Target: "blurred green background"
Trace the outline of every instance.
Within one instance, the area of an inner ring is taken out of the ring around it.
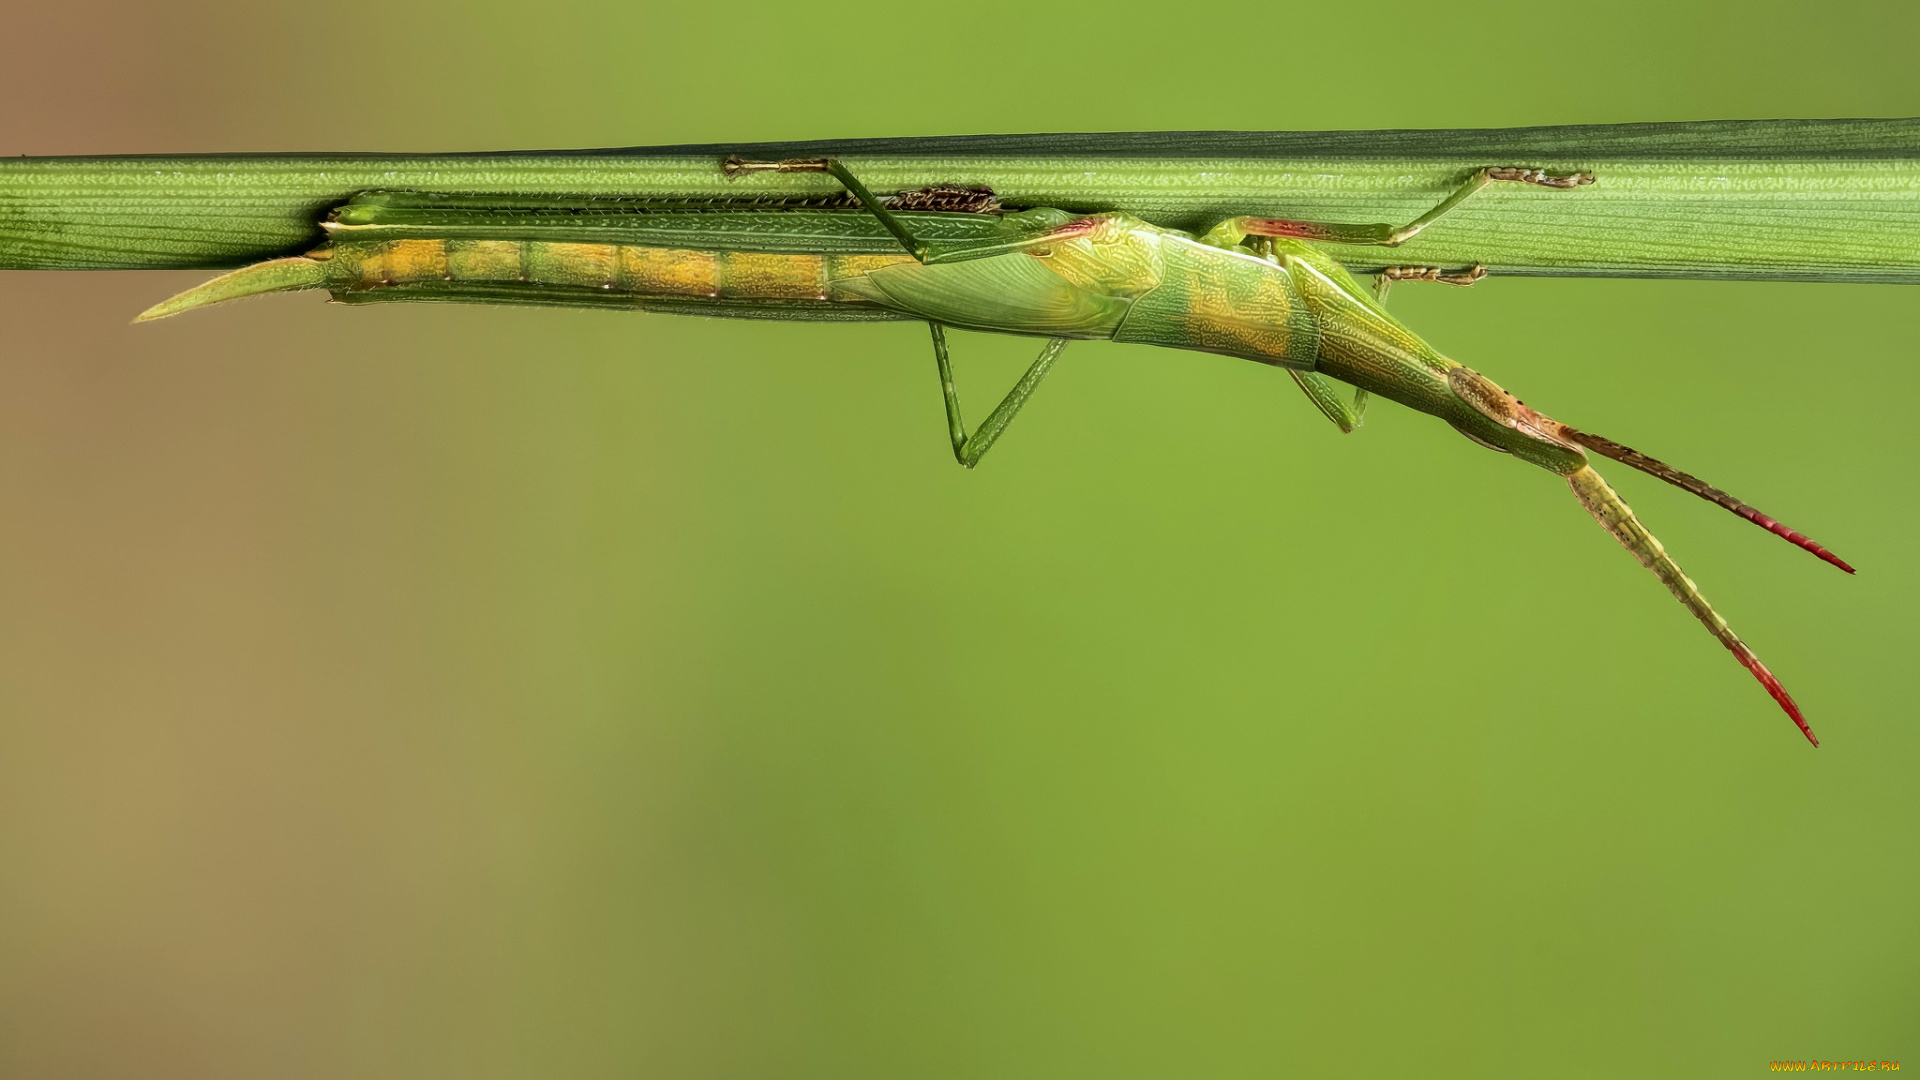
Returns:
[[[1862,568],[1856,581],[1654,480],[1611,469],[1626,496],[1799,698],[1826,747],[1812,751],[1747,675],[1551,480],[1387,402],[1344,439],[1273,369],[1145,347],[1078,345],[977,474],[952,466],[923,328],[794,326],[559,311],[330,306],[296,295],[134,329],[130,315],[203,274],[4,274],[0,301],[0,1074],[11,1077],[1750,1076],[1775,1059],[1920,1059],[1920,797],[1912,697],[1913,485],[1920,295],[1911,287],[1494,279],[1471,291],[1402,286],[1394,309],[1438,345],[1555,415],[1655,452],[1814,534]],[[1911,115],[1920,110],[1919,20],[1908,3],[1185,5],[296,5],[77,3],[13,9],[0,45],[0,152],[429,151],[1006,131],[1439,127],[1744,117]],[[1026,362],[1030,343],[962,335],[959,384],[977,419]]]

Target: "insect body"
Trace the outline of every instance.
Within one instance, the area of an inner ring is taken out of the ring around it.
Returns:
[[[1159,227],[1121,213],[1077,215],[1047,207],[1000,215],[943,188],[882,203],[834,161],[728,162],[728,171],[829,171],[845,185],[862,209],[788,208],[374,193],[338,207],[327,224],[330,244],[307,255],[257,264],[184,292],[141,315],[146,320],[258,292],[325,288],[342,301],[434,300],[603,306],[789,319],[915,319],[930,324],[955,456],[969,468],[990,448],[1072,339],[1110,339],[1231,355],[1287,369],[1314,403],[1345,431],[1358,426],[1370,393],[1438,417],[1473,441],[1563,476],[1579,502],[1753,673],[1814,745],[1819,745],[1794,701],[1589,463],[1589,451],[1650,473],[1739,514],[1851,573],[1853,569],[1817,544],[1715,488],[1624,446],[1570,427],[1530,409],[1484,376],[1442,355],[1394,318],[1319,243],[1399,243],[1490,183],[1506,181],[1556,188],[1579,187],[1593,178],[1520,169],[1482,169],[1432,211],[1407,226],[1337,225],[1259,218],[1233,218],[1201,236]],[[1041,336],[1050,339],[1028,372],[975,433],[962,424],[943,327]],[[1483,271],[1406,268],[1391,276],[1469,283]],[[964,202],[963,213],[936,209]]]

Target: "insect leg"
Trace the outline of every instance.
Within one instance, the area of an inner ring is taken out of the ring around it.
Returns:
[[[926,244],[914,237],[904,224],[847,169],[836,159],[828,157],[774,161],[756,161],[734,156],[723,162],[723,170],[729,178],[752,172],[824,172],[833,177],[893,234],[917,261],[927,262],[931,251]]]
[[[1522,183],[1554,189],[1569,189],[1593,183],[1594,177],[1589,173],[1556,174],[1527,168],[1490,167],[1478,170],[1469,179],[1432,209],[1406,225],[1397,227],[1384,223],[1360,224],[1323,223],[1286,219],[1247,217],[1234,218],[1216,227],[1205,239],[1221,246],[1236,246],[1246,236],[1272,236],[1325,242],[1395,246],[1409,239],[1491,183],[1500,182]]]
[[[1485,265],[1477,262],[1463,270],[1453,271],[1433,266],[1388,266],[1376,272],[1374,294],[1376,300],[1384,302],[1392,283],[1398,281],[1428,281],[1464,287],[1474,285],[1487,276],[1488,271]]]
[[[1363,416],[1370,396],[1364,389],[1354,388],[1351,406],[1345,401],[1335,381],[1320,373],[1289,368],[1287,372],[1313,405],[1346,435],[1363,424]],[[1260,237],[1255,246],[1256,252],[1270,261],[1278,262],[1271,237]]]
[[[1024,251],[1080,235],[1063,226],[1076,222],[1073,216],[1057,211],[1030,211],[1000,219],[1010,226],[1003,235],[979,241],[930,243],[915,237],[905,223],[835,158],[792,159],[779,161],[755,161],[734,156],[722,163],[726,176],[733,177],[752,172],[825,172],[837,180],[885,227],[920,264],[965,261]],[[1047,220],[1033,220],[1035,215],[1043,215]],[[1016,225],[1017,219],[1028,219]]]
[[[973,434],[969,436],[962,418],[949,357],[944,328],[938,323],[929,322],[955,459],[965,468],[972,469],[997,440],[1048,373],[1067,342],[1066,338],[1051,338],[1027,371]]]
[[[1338,426],[1342,433],[1350,433],[1361,425],[1369,395],[1365,390],[1356,389],[1351,406],[1345,401],[1337,383],[1320,373],[1286,369],[1298,386],[1321,413]]]

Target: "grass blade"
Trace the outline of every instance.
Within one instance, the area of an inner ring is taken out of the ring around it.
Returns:
[[[718,168],[723,157],[839,156],[874,189],[888,193],[940,183],[985,184],[1011,206],[1050,205],[1073,211],[1125,210],[1160,224],[1198,230],[1239,213],[1352,222],[1405,222],[1425,211],[1472,170],[1490,164],[1595,172],[1595,185],[1566,194],[1507,186],[1480,194],[1400,249],[1341,248],[1342,259],[1363,272],[1386,264],[1489,265],[1496,273],[1571,276],[1648,276],[1891,282],[1920,281],[1920,119],[1745,121],[1444,131],[976,136],[450,155],[318,154],[0,159],[0,269],[224,268],[303,250],[321,241],[317,222],[327,208],[365,189],[640,196],[827,195],[839,190],[825,175],[765,173],[727,181]]]

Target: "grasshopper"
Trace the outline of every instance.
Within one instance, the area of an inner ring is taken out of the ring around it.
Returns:
[[[1851,574],[1853,568],[1819,544],[1717,488],[1628,447],[1545,416],[1477,372],[1443,355],[1385,311],[1385,288],[1396,279],[1472,284],[1485,268],[1394,267],[1369,291],[1319,244],[1400,244],[1491,184],[1519,184],[1569,193],[1594,182],[1593,175],[1512,166],[1480,168],[1428,212],[1401,227],[1236,216],[1199,235],[1156,226],[1123,213],[1078,214],[1046,207],[1007,211],[985,190],[941,186],[879,199],[834,158],[756,161],[731,158],[720,165],[731,178],[767,171],[829,173],[846,189],[845,198],[798,203],[367,192],[337,207],[324,224],[329,242],[312,252],[239,269],[164,301],[139,316],[146,321],[257,293],[323,288],[343,302],[444,301],[592,306],[798,320],[911,319],[929,324],[954,457],[972,469],[998,440],[1074,338],[1134,342],[1234,356],[1285,369],[1318,409],[1346,433],[1360,426],[1370,396],[1377,395],[1443,420],[1469,440],[1562,476],[1580,504],[1747,668],[1816,748],[1819,744],[1797,704],[1591,464],[1590,453],[1650,474],[1739,515]],[[1047,338],[1038,358],[986,419],[970,433],[962,419],[946,338],[946,327]]]

